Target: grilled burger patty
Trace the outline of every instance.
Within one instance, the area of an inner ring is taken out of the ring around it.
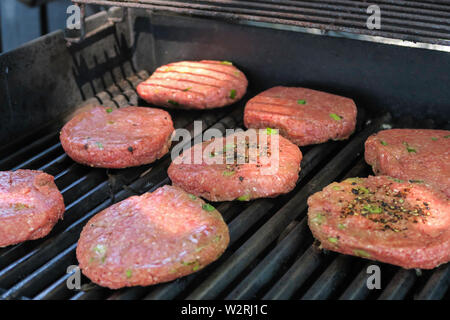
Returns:
[[[298,177],[302,155],[298,147],[286,139],[277,134],[267,134],[265,130],[258,130],[258,139],[252,142],[244,140],[247,132],[239,132],[229,136],[235,141],[230,142],[225,138],[220,138],[192,147],[173,161],[168,170],[168,174],[174,185],[178,186],[187,191],[211,201],[228,201],[237,200],[246,201],[257,198],[266,197],[274,197],[290,191],[295,187]],[[200,147],[203,156],[197,164],[189,160],[183,163],[186,159],[194,159],[196,147]],[[275,136],[279,139],[278,148],[272,147],[272,140]],[[267,146],[261,143],[262,135],[266,136]],[[256,161],[252,162],[252,154],[257,156]]]
[[[339,183],[334,183],[308,198],[308,223],[313,234],[320,241],[323,248],[342,253],[380,261],[400,266],[406,268],[419,268],[430,269],[450,261],[450,203],[444,194],[422,183],[401,182],[397,179],[385,176],[371,176],[367,178],[351,178]]]
[[[406,180],[414,180],[423,181],[440,190],[450,197],[450,131],[444,130],[412,129],[393,129],[381,131],[368,138],[365,144],[365,161],[372,166],[375,174],[386,175]]]
[[[351,99],[319,91],[303,88],[277,86],[267,90],[255,96],[247,102],[244,113],[244,123],[247,128],[267,128],[265,127],[277,128],[283,136],[299,146],[322,143],[331,139],[336,140],[346,139],[352,134],[355,129],[357,110],[355,104]]]
[[[201,269],[218,258],[225,250],[229,242],[229,231],[219,212],[213,207],[202,200],[174,186],[164,186],[151,193],[147,193],[141,196],[134,196],[120,202],[104,210],[92,218],[86,225],[81,233],[76,252],[80,267],[83,273],[97,284],[113,289],[129,286],[144,286],[169,281],[192,273]]]
[[[167,153],[171,144],[171,136],[174,130],[171,117],[166,111],[154,108],[136,107],[129,107],[117,109],[101,107],[100,106],[78,114],[63,127],[60,137],[62,146],[68,155],[77,162],[94,167],[113,168],[123,168],[151,163],[160,158]]]
[[[204,60],[202,61],[184,61],[172,63],[160,67],[152,74],[150,78],[138,85],[137,92],[142,99],[153,105],[175,108],[190,109],[206,109],[222,107],[236,102],[244,96],[247,88],[248,82],[244,74],[228,61],[216,61]]]
[[[44,237],[50,232],[59,219],[62,219],[65,208],[63,198],[61,194],[55,185],[53,176],[40,171],[28,170],[18,170],[13,172],[9,171],[0,172],[0,247],[16,244],[28,240],[32,240]]]

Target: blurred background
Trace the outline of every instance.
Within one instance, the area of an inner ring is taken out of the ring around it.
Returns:
[[[0,52],[9,51],[25,43],[42,35],[65,27],[67,16],[66,11],[68,6],[73,3],[69,0],[0,0]],[[86,10],[87,15],[93,14],[99,10],[99,7],[88,6]]]

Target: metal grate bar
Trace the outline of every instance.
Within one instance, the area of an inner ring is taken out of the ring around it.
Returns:
[[[450,285],[450,264],[447,264],[439,267],[432,275],[422,290],[416,298],[422,300],[435,300],[442,299],[447,291]]]
[[[396,274],[383,292],[378,299],[383,300],[399,300],[404,299],[406,295],[415,283],[417,277],[415,270],[410,270],[400,269]]]
[[[351,264],[354,260],[352,256],[343,255],[339,255],[325,271],[314,283],[312,287],[308,290],[302,298],[304,300],[323,300],[329,298],[345,280],[349,276]]]
[[[373,265],[379,265],[375,261],[374,262],[366,264],[361,270],[339,299],[342,300],[361,300],[365,299],[369,296],[370,292],[367,286],[367,271],[368,266]]]
[[[449,21],[450,3],[438,5],[432,3],[406,2],[375,1],[371,4],[378,4],[381,9],[382,18],[381,29],[377,30],[371,30],[366,26],[369,15],[365,12],[369,4],[361,1],[342,1],[334,2],[321,0],[313,2],[295,1],[232,1],[219,0],[215,1],[198,1],[134,0],[117,1],[97,0],[76,0],[74,2],[150,9],[155,11],[170,12],[205,17],[225,19],[236,21],[243,20],[270,23],[292,25],[309,28],[317,28],[321,30],[342,32],[429,43],[450,45],[450,26]]]

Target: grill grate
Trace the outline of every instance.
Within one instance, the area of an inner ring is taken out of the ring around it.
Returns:
[[[266,0],[250,1],[216,0],[204,1],[147,0],[123,0],[119,1],[101,0],[72,0],[77,3],[82,3],[150,9],[156,12],[168,12],[236,21],[244,20],[265,23],[271,23],[318,29],[325,33],[329,31],[380,37],[433,44],[450,45],[450,1],[401,1],[383,0],[367,2],[362,0],[344,0],[332,1],[328,0],[302,1],[285,0],[281,1]],[[381,11],[381,28],[370,30],[366,25],[369,15],[366,10],[372,4],[378,5]]]
[[[148,287],[130,288],[114,291],[94,285],[84,278],[81,292],[67,289],[66,281],[71,274],[66,274],[67,266],[77,264],[75,255],[76,243],[82,228],[88,219],[113,203],[135,194],[140,194],[170,182],[166,172],[170,159],[168,155],[151,165],[121,170],[94,169],[76,164],[64,153],[58,140],[58,130],[51,128],[44,137],[25,147],[17,145],[16,150],[0,161],[0,170],[24,168],[41,169],[56,176],[56,183],[62,192],[67,206],[65,217],[46,238],[0,249],[0,294],[3,299],[207,299],[215,298],[242,299],[266,298],[271,299],[299,298],[306,299],[363,299],[367,298],[396,299],[408,298],[433,299],[449,298],[449,264],[417,276],[415,272],[381,264],[384,290],[369,291],[365,285],[367,261],[359,258],[318,251],[306,223],[306,198],[332,181],[351,176],[366,175],[370,172],[362,157],[364,140],[372,133],[378,130],[382,124],[390,121],[390,117],[386,115],[375,120],[366,122],[352,137],[349,141],[333,142],[302,149],[304,156],[299,184],[292,193],[273,199],[261,199],[247,203],[221,203],[217,206],[229,226],[231,239],[229,248],[219,260],[202,271],[172,282]],[[224,132],[226,128],[242,127],[243,102],[234,107],[202,112],[171,111],[176,128],[185,127],[192,132],[194,119],[202,119],[203,128],[214,127]],[[148,72],[141,71],[88,100],[82,105],[97,104],[123,106],[140,103],[135,90],[137,84],[148,77]]]

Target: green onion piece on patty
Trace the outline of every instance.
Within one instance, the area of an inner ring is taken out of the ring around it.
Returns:
[[[337,244],[338,243],[338,239],[333,237],[329,237],[331,238],[328,238],[328,241],[334,244]]]
[[[223,174],[223,176],[231,176],[235,174],[235,171],[224,171]]]
[[[439,139],[436,137],[432,137],[431,139],[432,141],[436,141]]]
[[[236,90],[234,89],[233,88],[230,92],[229,98],[230,97],[231,99],[235,99],[236,95]]]
[[[306,104],[306,100],[304,100],[300,99],[302,100],[297,100],[297,104],[305,105]]]
[[[372,256],[369,253],[364,250],[358,249],[354,250],[353,253],[357,256],[364,258],[369,258]]]
[[[196,200],[198,198],[196,196],[192,194],[188,194],[189,198],[193,200]]]
[[[179,106],[179,103],[173,100],[168,100],[168,103],[174,106]]]
[[[381,140],[380,139],[380,143],[384,146],[387,146],[387,143],[385,141]]]
[[[110,113],[114,110],[111,108],[107,108],[106,111],[108,113]]]
[[[250,195],[246,194],[248,195],[244,195],[237,198],[238,201],[249,201],[250,199]]]
[[[126,271],[126,275],[127,279],[131,278],[132,276],[132,270],[131,269],[127,269]]]
[[[226,65],[233,65],[233,63],[229,61],[221,61],[221,64]]]
[[[268,135],[278,134],[278,129],[267,128],[266,130]]]
[[[202,209],[206,211],[210,212],[215,210],[215,207],[207,203],[205,203],[204,205],[203,203]]]
[[[334,120],[338,121],[342,119],[340,116],[334,113],[330,113],[329,116]]]
[[[378,214],[382,212],[382,208],[380,207],[368,204],[364,206],[364,209],[368,210],[371,213]]]
[[[408,152],[409,153],[417,153],[416,149],[415,149],[411,147],[407,146],[407,148],[406,148]]]
[[[313,219],[312,217],[312,222],[318,225],[321,225],[325,220],[325,216],[320,213],[318,213]]]
[[[191,89],[193,88],[191,87],[189,87],[182,90],[185,92],[186,92],[190,90]]]

